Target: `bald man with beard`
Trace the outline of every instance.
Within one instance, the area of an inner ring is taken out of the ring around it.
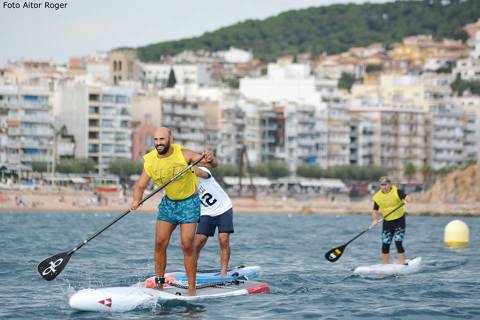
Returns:
[[[186,172],[165,187],[165,194],[161,201],[157,215],[155,242],[155,283],[158,289],[162,289],[165,282],[165,273],[167,258],[167,250],[171,236],[177,225],[180,225],[180,236],[184,257],[184,264],[189,286],[188,291],[189,295],[196,295],[197,254],[194,245],[196,227],[200,217],[200,201],[197,190],[197,178],[193,169]],[[150,180],[159,186],[165,183],[191,163],[197,160],[204,154],[204,158],[197,166],[216,167],[217,163],[213,154],[208,151],[200,154],[173,143],[173,137],[170,129],[163,127],[156,130],[154,134],[154,144],[155,148],[144,156],[144,169],[133,190],[133,200],[130,207],[131,211],[137,209]]]

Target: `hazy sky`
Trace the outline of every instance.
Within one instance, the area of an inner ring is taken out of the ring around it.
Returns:
[[[249,19],[262,19],[290,10],[339,3],[387,2],[387,0],[259,0],[132,0],[63,0],[68,5],[65,9],[57,10],[44,8],[43,3],[41,9],[30,9],[26,8],[14,9],[5,8],[3,0],[0,3],[0,66],[4,65],[8,60],[33,59],[53,60],[62,63],[67,62],[69,57],[106,50],[121,46],[139,46],[161,41],[178,39],[200,35],[207,31],[212,31],[224,26]],[[21,6],[28,1],[16,0]],[[61,0],[49,0],[53,2]]]

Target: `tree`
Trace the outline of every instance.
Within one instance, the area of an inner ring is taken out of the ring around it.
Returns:
[[[460,96],[462,96],[464,91],[468,91],[473,94],[478,95],[480,95],[480,81],[466,81],[461,79],[460,74],[458,74],[455,80],[451,85],[451,87],[452,91],[457,93]]]
[[[254,170],[257,175],[270,178],[278,178],[285,177],[289,175],[289,170],[287,166],[284,162],[274,161],[269,161],[264,163],[263,163],[256,167]]]
[[[238,77],[225,77],[222,79],[222,83],[223,82],[229,86],[230,88],[237,89],[239,88],[239,84],[240,82]]]
[[[109,163],[109,172],[116,175],[120,177],[121,181],[124,182],[129,179],[131,175],[137,174],[141,174],[143,167],[142,162],[128,159],[115,159]]]
[[[433,175],[433,169],[431,166],[427,165],[426,165],[421,168],[423,179],[425,183],[429,183],[432,179]]]
[[[378,64],[368,64],[366,67],[366,73],[368,73],[379,72],[383,70],[383,66]]]
[[[352,87],[356,80],[356,79],[352,74],[344,72],[342,72],[341,76],[338,82],[338,88],[343,89],[345,89],[350,92]]]
[[[223,185],[223,178],[226,176],[239,176],[239,167],[238,165],[226,164],[219,164],[217,167],[210,169],[217,182],[218,182]]]
[[[321,178],[323,175],[323,171],[318,165],[312,164],[303,164],[297,167],[297,169],[296,174],[301,177],[312,178]]]
[[[404,173],[407,177],[408,181],[410,181],[415,174],[416,172],[416,168],[411,162],[407,163],[404,169]]]
[[[177,81],[176,80],[175,74],[173,68],[171,68],[170,71],[167,83],[167,88],[171,88],[175,87]]]
[[[95,167],[96,165],[93,159],[87,158],[85,159],[66,159],[60,160],[59,164],[57,166],[56,170],[61,173],[87,173],[95,171]]]
[[[33,162],[32,163],[32,171],[37,172],[47,172],[48,170],[48,163],[46,162],[41,162],[35,161]]]

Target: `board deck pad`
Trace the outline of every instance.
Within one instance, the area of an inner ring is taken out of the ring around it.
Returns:
[[[238,279],[252,279],[259,276],[261,272],[261,267],[257,266],[242,266],[240,267],[235,267],[228,271],[226,276],[222,277],[220,271],[206,272],[198,272],[196,277],[197,285],[204,283],[218,281],[232,281]],[[182,271],[183,272],[174,272],[166,273],[165,276],[166,279],[171,279],[177,281],[187,281],[186,273]]]

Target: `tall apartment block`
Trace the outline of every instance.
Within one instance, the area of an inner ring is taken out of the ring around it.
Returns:
[[[204,111],[200,108],[199,103],[195,98],[175,97],[163,97],[162,116],[162,125],[171,129],[173,134],[174,142],[182,145],[186,148],[198,152],[204,151],[205,145],[205,120]]]
[[[352,132],[351,140],[355,132],[362,133],[355,138],[359,141],[362,135],[368,135],[365,143],[356,145],[357,150],[355,154],[362,155],[362,159],[373,159],[373,161],[369,160],[370,164],[381,166],[387,169],[388,174],[397,180],[402,182],[406,182],[407,178],[405,174],[406,165],[410,163],[415,167],[416,171],[415,176],[411,179],[421,181],[421,170],[427,163],[427,139],[428,115],[426,111],[417,109],[400,109],[381,107],[365,107],[351,110],[352,119],[361,119],[362,124],[369,120],[371,127],[366,127],[364,131],[356,130]]]
[[[217,156],[220,163],[231,164],[237,164],[239,163],[242,150],[244,143],[245,113],[240,107],[237,102],[237,98],[233,99],[226,99],[222,105],[219,134],[219,143],[217,149]]]
[[[429,158],[432,168],[437,170],[446,167],[460,165],[466,162],[466,157],[464,154],[464,142],[465,138],[463,129],[464,125],[465,113],[460,109],[455,108],[452,106],[446,106],[445,105],[432,107],[431,113],[429,141],[430,139],[430,147],[428,151],[430,152]]]
[[[66,81],[58,86],[57,100],[55,112],[61,124],[66,126],[71,134],[75,137],[76,145],[75,158],[92,158],[97,165],[98,172],[102,174],[108,169],[108,165],[113,159],[120,158],[131,159],[132,132],[131,125],[131,106],[132,90],[127,88],[98,85],[91,85],[70,81]]]
[[[49,91],[41,87],[25,86],[4,86],[0,87],[0,107],[2,111],[6,126],[6,137],[4,131],[0,147],[7,163],[19,165],[30,165],[34,162],[44,162],[51,163],[53,159],[53,143],[54,133],[52,127],[52,118],[50,114],[51,107]]]

